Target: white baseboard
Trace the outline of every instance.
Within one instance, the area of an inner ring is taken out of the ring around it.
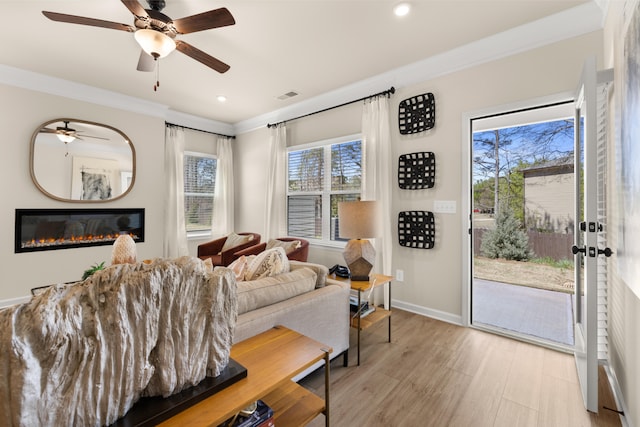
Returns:
[[[608,363],[603,364],[609,382],[618,411],[622,411],[625,415],[628,413],[623,397],[623,395],[618,383],[615,373]],[[620,415],[620,420],[623,427],[634,427],[631,421],[624,415]]]
[[[392,300],[392,308],[396,308],[404,310],[410,312],[439,320],[456,325],[461,326],[463,325],[461,316],[433,309],[425,308],[425,307],[401,301],[396,300]]]
[[[0,300],[0,308],[3,308],[18,304],[24,303],[29,301],[31,297],[30,296],[27,296],[23,297],[10,299]]]

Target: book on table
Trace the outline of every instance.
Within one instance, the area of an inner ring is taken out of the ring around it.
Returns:
[[[235,417],[220,425],[219,427],[274,427],[274,412],[268,405],[261,400],[258,400],[254,411],[249,414],[242,412]]]
[[[375,311],[375,306],[370,306],[368,301],[361,301],[360,305],[360,309],[358,309],[358,304],[357,297],[350,296],[350,310],[353,317],[356,317],[359,313],[360,317],[364,317],[371,313],[371,312]]]

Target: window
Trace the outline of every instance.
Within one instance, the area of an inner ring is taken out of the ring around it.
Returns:
[[[210,231],[212,227],[212,221],[214,198],[217,159],[213,156],[208,154],[189,152],[185,152],[184,157],[184,172],[185,222],[187,232],[193,232]]]
[[[290,150],[288,155],[287,216],[288,235],[314,240],[327,241],[346,240],[339,238],[339,229],[337,211],[338,202],[358,200],[361,194],[362,172],[362,145],[359,136],[310,144],[308,148]]]

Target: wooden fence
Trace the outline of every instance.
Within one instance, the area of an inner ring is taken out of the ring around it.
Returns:
[[[574,243],[574,234],[546,233],[530,231],[528,233],[530,249],[534,252],[536,258],[550,257],[555,260],[573,259],[573,255],[571,252],[571,247]],[[481,255],[480,249],[483,235],[488,229],[475,228],[473,235],[474,255]]]

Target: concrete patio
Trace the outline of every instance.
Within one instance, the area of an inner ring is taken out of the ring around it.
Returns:
[[[478,325],[485,325],[531,336],[540,339],[567,346],[574,346],[573,323],[573,308],[572,295],[565,293],[533,288],[474,278],[472,294],[472,323]]]

